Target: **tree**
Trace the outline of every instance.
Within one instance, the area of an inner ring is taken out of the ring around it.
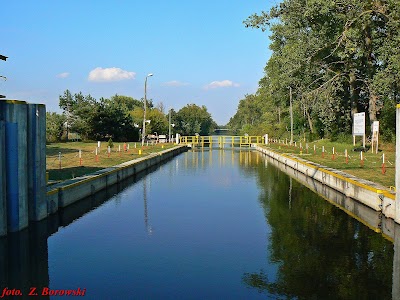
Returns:
[[[399,55],[397,50],[400,45],[399,33],[400,21],[399,0],[342,1],[304,0],[286,0],[265,13],[251,15],[244,23],[248,27],[264,29],[268,28],[272,31],[270,47],[273,53],[265,68],[265,76],[263,82],[267,84],[271,97],[266,97],[265,101],[287,107],[287,88],[292,87],[294,106],[298,108],[297,115],[305,120],[311,133],[318,132],[324,136],[334,135],[338,132],[350,132],[352,116],[355,112],[366,111],[369,122],[377,120],[386,101],[394,101],[398,94],[399,66]]]
[[[59,99],[59,106],[63,111],[64,116],[65,114],[66,120],[66,138],[68,141],[69,131],[71,125],[73,113],[74,104],[74,100],[70,91],[67,89],[62,96],[60,94]]]
[[[90,136],[97,140],[109,140],[111,137],[113,141],[121,141],[138,140],[138,129],[135,128],[133,120],[125,106],[122,106],[115,102],[105,98],[101,98],[96,108],[93,119],[91,121],[92,127]]]
[[[46,141],[49,142],[60,142],[64,132],[64,124],[66,121],[66,116],[63,114],[61,115],[54,112],[46,112]]]
[[[209,135],[217,126],[217,125],[208,112],[205,106],[200,107],[194,104],[189,104],[184,107],[180,109],[177,113],[175,117],[176,122],[175,131],[183,135],[193,135],[197,133],[201,135]]]
[[[128,96],[125,96],[116,94],[110,98],[110,101],[115,102],[117,105],[122,106],[126,109],[130,111],[131,111],[138,107],[143,107],[143,102],[141,101]]]
[[[167,117],[163,112],[156,108],[153,108],[148,111],[147,117],[150,121],[149,127],[149,131],[148,132],[152,133],[156,132],[159,134],[167,134],[168,130],[168,121]]]

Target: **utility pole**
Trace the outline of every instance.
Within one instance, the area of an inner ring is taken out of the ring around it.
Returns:
[[[150,77],[154,75],[151,73],[147,75],[145,79],[144,90],[144,115],[143,119],[142,136],[142,146],[144,146],[144,144],[146,133],[145,135],[146,129],[145,130],[146,123],[146,119],[147,99],[147,81],[148,77]]]
[[[169,111],[169,129],[168,142],[172,141],[171,140],[171,108]]]

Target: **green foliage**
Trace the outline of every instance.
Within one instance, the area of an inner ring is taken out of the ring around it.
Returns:
[[[111,137],[117,141],[138,140],[138,129],[133,126],[134,122],[130,114],[130,110],[142,105],[141,101],[125,96],[116,95],[108,99],[102,98],[98,101],[90,95],[85,96],[80,92],[73,95],[67,89],[59,99],[59,106],[64,110],[63,114],[66,119],[66,130],[80,134],[84,140],[106,140]]]
[[[394,142],[396,137],[396,131],[395,133],[396,123],[396,103],[391,99],[387,101],[387,105],[385,105],[382,109],[380,121],[380,129],[381,135],[383,140],[389,142]]]
[[[197,133],[201,135],[208,135],[213,132],[217,125],[208,112],[205,106],[200,107],[194,104],[189,104],[179,110],[173,117],[175,124],[175,131],[183,135],[193,135]]]
[[[65,115],[61,115],[54,112],[46,112],[46,142],[56,142],[61,141],[64,131],[64,123],[66,122],[66,118]]]
[[[333,137],[340,133],[351,133],[353,113],[365,111],[367,118],[367,128],[373,120],[382,120],[381,129],[386,137],[394,134],[390,113],[384,109],[389,105],[400,102],[399,92],[400,72],[400,56],[398,50],[400,46],[400,12],[398,0],[378,1],[359,1],[345,0],[340,2],[317,0],[312,1],[294,0],[284,0],[279,6],[273,7],[270,11],[252,15],[244,22],[247,27],[270,29],[272,42],[270,46],[273,53],[265,68],[265,77],[260,80],[259,88],[255,95],[247,95],[239,104],[237,112],[229,123],[232,129],[241,130],[246,123],[254,128],[258,128],[281,135],[285,133],[283,129],[290,126],[290,120],[287,116],[290,97],[293,101],[295,133],[305,129],[313,136]],[[277,121],[277,109],[280,109],[280,117]],[[288,91],[290,86],[292,94]]]
[[[109,138],[108,143],[108,147],[110,147],[112,149],[114,146],[112,138]]]
[[[61,135],[68,130],[80,134],[84,140],[139,141],[139,129],[142,128],[144,112],[143,111],[143,102],[127,96],[115,95],[109,99],[103,98],[97,100],[89,95],[84,96],[81,92],[73,95],[68,89],[59,98],[59,104],[63,111],[63,122],[61,126]],[[173,133],[179,133],[187,135],[193,135],[196,133],[203,135],[211,134],[217,126],[208,112],[205,106],[200,107],[194,104],[189,104],[177,112],[171,109],[171,123],[176,124],[173,129]],[[161,103],[155,108],[152,101],[147,101],[146,119],[151,121],[146,124],[146,134],[152,134],[154,133],[167,135],[169,131],[169,115],[163,113],[163,104]],[[52,121],[49,125],[55,123]]]
[[[129,111],[133,110],[138,107],[141,108],[143,107],[143,102],[139,100],[137,100],[131,97],[127,96],[120,95],[116,94],[110,98],[110,101],[113,102],[119,106],[123,107],[124,109]]]
[[[91,129],[90,136],[94,137],[95,140],[106,140],[110,138],[116,141],[127,141],[138,140],[138,130],[134,126],[134,122],[126,107],[122,106],[118,103],[112,101],[108,99],[101,98],[99,103],[94,107],[95,111],[92,119],[91,120]]]
[[[150,134],[156,132],[158,133],[156,134],[167,134],[168,130],[168,120],[166,115],[162,113],[159,109],[155,108],[148,110],[147,116],[146,118],[150,120],[150,124],[145,127],[149,130],[145,130],[150,133]]]
[[[332,136],[333,137],[329,140],[333,142],[344,143],[351,144],[353,140],[353,136],[351,134],[343,133],[345,132],[341,132],[336,135]]]

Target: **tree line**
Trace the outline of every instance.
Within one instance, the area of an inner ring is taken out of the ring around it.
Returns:
[[[294,130],[297,135],[308,134],[311,138],[326,137],[336,138],[342,134],[349,134],[352,130],[352,118],[355,112],[366,112],[367,136],[373,121],[380,121],[381,134],[388,140],[395,138],[395,104],[399,103],[400,57],[400,0],[365,0],[361,1],[349,0],[286,0],[269,10],[249,16],[244,22],[246,27],[271,30],[270,47],[272,54],[265,67],[265,75],[259,82],[259,88],[255,94],[246,95],[239,103],[236,114],[230,119],[228,125],[237,132],[253,134],[273,133],[277,137],[288,136],[290,129],[290,107],[292,103]]]
[[[97,100],[90,95],[83,95],[81,92],[73,94],[67,89],[63,94],[59,96],[59,106],[63,113],[47,112],[46,120],[47,134],[46,138],[48,142],[54,142],[66,140],[70,133],[74,133],[82,140],[91,140],[102,141],[111,139],[114,141],[140,141],[144,111],[144,104],[143,100],[138,100],[128,96],[118,95],[117,94],[109,98],[101,98]],[[182,135],[192,135],[197,134],[207,135],[214,131],[217,125],[204,105],[200,107],[194,104],[189,104],[185,106],[178,111],[172,109],[166,112],[162,103],[155,107],[151,99],[146,101],[146,119],[151,121],[146,126],[146,135],[153,134],[163,134],[168,135],[169,131],[169,116],[174,127],[171,126],[173,134],[178,133]]]

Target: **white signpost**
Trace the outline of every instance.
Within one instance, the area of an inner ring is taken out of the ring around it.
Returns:
[[[371,142],[372,146],[372,154],[374,151],[374,144],[376,145],[375,149],[375,153],[378,153],[378,149],[379,131],[379,121],[374,121],[372,127],[372,138]]]
[[[358,136],[362,136],[363,138],[363,146],[365,149],[365,112],[361,112],[363,113],[356,113],[354,114],[353,125],[353,144],[355,147],[355,137]]]

